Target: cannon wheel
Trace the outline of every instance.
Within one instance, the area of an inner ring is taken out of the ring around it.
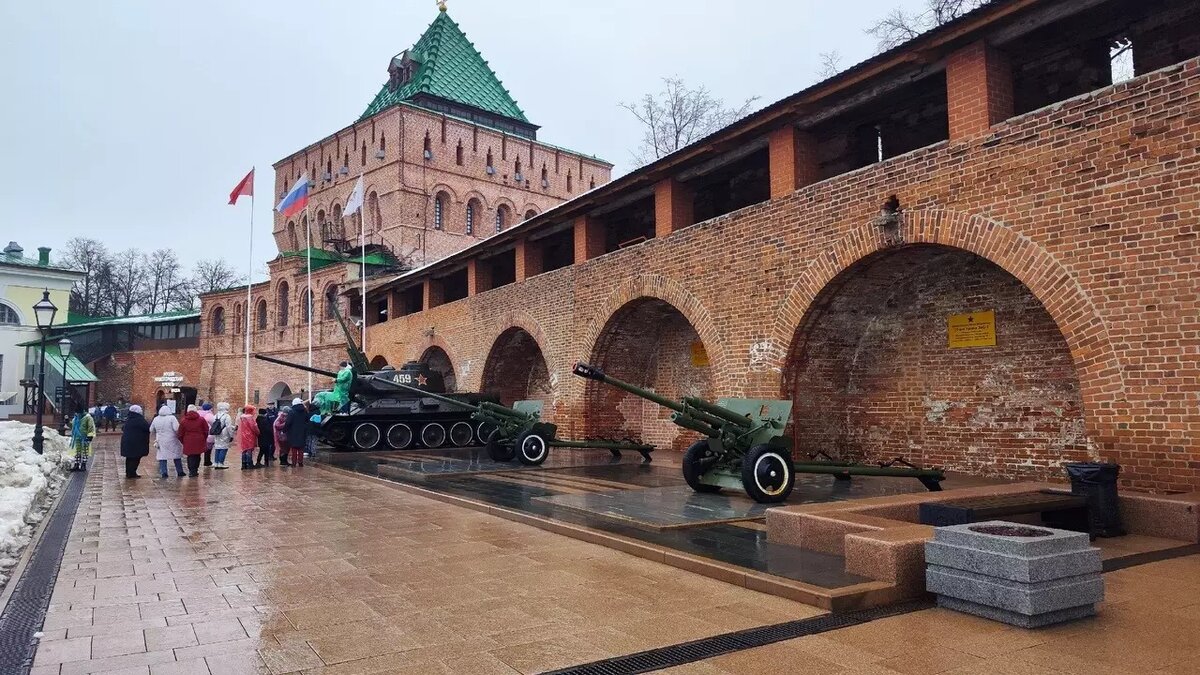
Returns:
[[[548,458],[549,445],[544,437],[532,431],[526,431],[517,436],[514,446],[517,451],[517,458],[521,464],[529,466],[537,466],[541,464]]]
[[[378,426],[370,422],[360,424],[356,427],[353,433],[353,440],[356,447],[363,450],[371,450],[379,443],[381,434]]]
[[[469,423],[465,422],[456,422],[451,427],[449,433],[450,440],[452,445],[458,447],[462,447],[469,446],[474,437],[475,431]]]
[[[419,434],[423,445],[427,448],[434,449],[442,446],[446,439],[446,430],[442,425],[436,422],[426,423]]]
[[[790,452],[764,444],[752,446],[743,458],[741,474],[743,486],[749,496],[759,503],[778,503],[784,501],[790,494],[794,487],[795,475],[792,459]]]
[[[716,461],[716,454],[711,451],[708,441],[703,439],[693,443],[685,452],[682,459],[683,474],[686,482],[697,493],[714,493],[720,490],[719,486],[711,485],[700,482],[700,478],[703,474]]]
[[[411,429],[408,425],[401,423],[392,425],[388,430],[387,435],[387,443],[392,449],[399,450],[403,450],[409,447],[413,440],[413,433]]]
[[[512,460],[517,452],[514,444],[505,442],[499,439],[499,429],[493,428],[487,437],[485,444],[488,455],[492,461],[499,462],[508,462]]]

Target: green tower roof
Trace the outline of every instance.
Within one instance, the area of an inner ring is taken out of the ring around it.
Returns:
[[[364,119],[401,102],[413,102],[414,98],[423,95],[444,99],[529,124],[525,115],[480,54],[458,26],[443,9],[412,48],[394,59],[390,68],[393,77],[385,84],[360,118]]]

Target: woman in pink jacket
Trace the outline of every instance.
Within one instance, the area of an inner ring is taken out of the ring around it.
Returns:
[[[273,429],[276,443],[275,447],[279,449],[278,454],[281,466],[289,466],[287,447],[288,448],[285,428],[288,417],[288,409],[281,407],[273,424]]]
[[[238,421],[237,429],[239,446],[241,451],[242,470],[254,469],[253,452],[258,444],[258,428],[255,416],[256,408],[247,404],[243,409]]]

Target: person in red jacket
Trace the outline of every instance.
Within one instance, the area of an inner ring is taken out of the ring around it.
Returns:
[[[189,405],[187,411],[179,425],[178,437],[182,443],[190,477],[197,477],[201,459],[207,448],[209,426],[198,412],[196,406]]]
[[[245,405],[237,425],[238,442],[241,450],[242,464],[242,470],[255,469],[253,453],[258,444],[259,431],[255,414],[257,409],[251,405]]]

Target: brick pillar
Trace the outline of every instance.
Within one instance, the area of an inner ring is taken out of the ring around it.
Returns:
[[[542,272],[542,247],[538,242],[522,239],[517,242],[515,250],[515,257],[516,281],[521,282]]]
[[[992,125],[1013,116],[1013,92],[1012,71],[1007,56],[988,46],[982,40],[961,48],[948,56],[946,68],[949,132],[951,141],[986,132]]]
[[[429,309],[444,303],[444,291],[441,281],[434,279],[425,279],[423,286],[423,304],[425,309]]]
[[[769,155],[769,173],[771,198],[776,199],[787,196],[796,190],[819,180],[819,167],[811,135],[790,124],[785,127],[771,132],[768,139]]]
[[[596,219],[586,216],[581,216],[574,221],[575,262],[580,263],[597,257],[605,253],[605,240],[602,223]]]
[[[694,223],[693,212],[693,191],[685,185],[673,179],[665,179],[656,184],[654,189],[655,205],[655,238],[661,238]]]
[[[468,297],[473,296],[491,289],[491,283],[490,266],[486,262],[476,258],[471,258],[467,264],[467,287]]]

